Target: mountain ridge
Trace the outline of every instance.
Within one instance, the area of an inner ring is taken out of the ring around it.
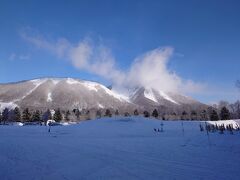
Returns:
[[[9,103],[22,108],[45,109],[47,108],[52,109],[60,108],[67,109],[72,109],[76,108],[81,109],[105,109],[109,108],[114,109],[118,109],[123,112],[124,111],[136,109],[142,109],[151,110],[149,109],[164,107],[170,109],[175,109],[184,108],[181,106],[202,106],[203,104],[189,97],[174,93],[168,93],[151,88],[147,88],[141,87],[136,89],[132,94],[127,96],[119,93],[115,90],[111,90],[102,84],[95,81],[91,81],[74,78],[64,77],[43,77],[29,80],[25,80],[17,82],[5,83],[0,83],[0,110]]]

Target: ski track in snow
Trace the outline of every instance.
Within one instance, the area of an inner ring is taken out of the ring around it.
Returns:
[[[159,128],[160,124],[160,120],[152,120],[139,117],[135,118],[120,118],[104,119],[83,122],[77,125],[61,126],[52,127],[51,134],[47,132],[48,128],[43,126],[0,126],[0,169],[1,167],[0,175],[1,179],[22,179],[27,180],[33,179],[37,180],[68,179],[74,180],[83,179],[145,179],[157,180],[158,179],[213,179],[223,180],[225,179],[238,180],[240,175],[239,166],[240,152],[239,131],[232,135],[228,133],[221,135],[217,133],[210,133],[209,143],[206,133],[199,130],[199,122],[173,121],[163,121],[163,125],[164,132],[158,133],[154,132],[152,128]],[[183,122],[185,132],[183,136],[182,132],[181,122]]]
[[[34,88],[33,88],[22,97],[19,99],[17,99],[13,101],[14,103],[20,101],[24,99],[28,96],[34,91],[42,84],[48,80],[46,79],[38,79],[34,80],[31,80],[31,83],[32,81],[35,86]]]

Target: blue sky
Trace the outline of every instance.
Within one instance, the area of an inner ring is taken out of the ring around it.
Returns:
[[[188,92],[192,97],[204,102],[216,102],[222,99],[233,101],[240,97],[235,85],[235,81],[240,78],[239,70],[240,64],[240,2],[236,0],[218,0],[180,1],[176,0],[162,1],[133,1],[108,1],[89,0],[83,1],[48,1],[44,0],[38,1],[23,1],[0,0],[0,82],[2,83],[47,76],[60,77],[72,77],[97,81],[107,85],[112,83],[113,78],[106,78],[106,73],[95,73],[96,69],[88,68],[78,64],[73,60],[68,60],[67,56],[61,57],[51,47],[58,46],[59,39],[64,39],[71,47],[77,47],[80,42],[89,42],[90,46],[97,51],[103,47],[110,51],[109,56],[113,57],[114,64],[113,68],[123,73],[131,69],[134,59],[157,48],[170,47],[175,50],[169,56],[166,64],[168,73],[173,72],[185,82],[189,80],[195,84],[205,86],[199,90]],[[165,82],[160,81],[161,86],[164,86]],[[90,57],[95,59],[99,54]],[[37,39],[41,44],[35,44]],[[158,71],[160,77],[162,71]],[[112,70],[106,72],[111,74]]]

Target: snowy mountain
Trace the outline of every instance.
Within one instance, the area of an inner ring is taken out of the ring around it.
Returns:
[[[6,107],[13,108],[17,106],[23,108],[28,107],[34,109],[36,108],[41,109],[53,109],[57,108],[66,109],[72,109],[76,108],[81,109],[104,109],[108,108],[119,109],[120,111],[133,110],[134,108],[147,109],[163,106],[171,108],[177,108],[188,105],[202,105],[202,104],[188,97],[177,94],[161,92],[150,88],[138,88],[129,96],[125,96],[109,89],[100,83],[70,78],[43,78],[26,81],[16,82],[17,83],[0,84],[0,110]]]
[[[169,109],[182,109],[185,107],[189,107],[190,105],[194,109],[201,107],[205,105],[189,97],[180,94],[168,92],[159,91],[152,88],[146,88],[140,87],[142,88],[137,88],[134,92],[130,97],[130,101],[133,103],[143,107],[146,109],[151,109],[154,107],[165,107]]]
[[[45,109],[48,108],[54,109],[55,108],[68,109],[72,109],[76,108],[83,109],[83,108],[87,109],[96,108],[96,109],[103,108],[126,108],[131,105],[127,98],[113,91],[98,83],[89,81],[84,81],[76,79],[68,78],[43,78],[41,79],[37,79],[26,81],[19,82],[15,83],[3,84],[0,85],[0,97],[1,109],[4,107],[13,107],[17,106],[24,107]]]

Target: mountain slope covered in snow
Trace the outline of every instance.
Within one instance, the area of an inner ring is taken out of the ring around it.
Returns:
[[[0,84],[0,109],[7,107],[13,108],[17,106],[23,108],[27,107],[31,108],[46,109],[48,108],[53,109],[57,108],[66,109],[72,109],[76,108],[81,109],[105,109],[107,108],[118,109],[122,111],[131,110],[131,111],[136,108],[145,109],[151,109],[163,106],[170,108],[179,108],[188,105],[193,106],[191,105],[201,106],[202,104],[188,97],[178,94],[159,91],[151,88],[138,88],[130,96],[125,96],[109,89],[100,83],[70,78],[43,78],[26,81],[16,82],[17,83]]]

